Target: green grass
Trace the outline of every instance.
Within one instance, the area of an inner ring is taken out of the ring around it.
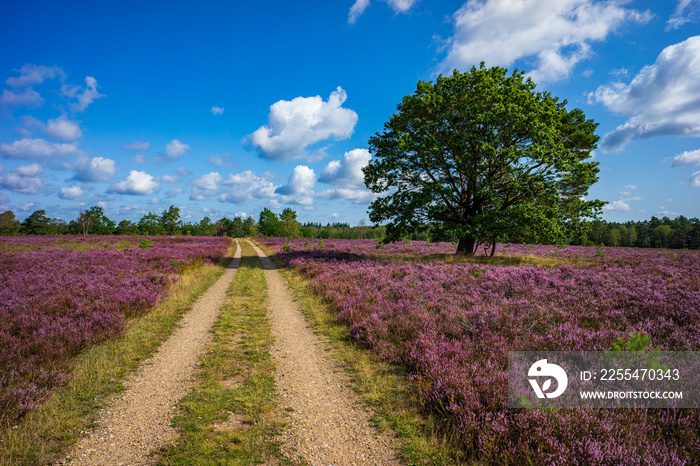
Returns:
[[[284,416],[279,410],[274,378],[275,365],[270,356],[270,349],[273,342],[265,304],[267,287],[260,261],[247,242],[241,242],[243,252],[240,267],[228,292],[226,303],[213,329],[214,338],[197,371],[195,388],[178,403],[179,413],[172,423],[180,434],[174,447],[164,452],[161,464],[169,465],[213,464],[242,465],[270,462],[285,464],[277,437],[284,426]]]
[[[351,340],[347,326],[339,323],[333,310],[318,296],[309,290],[306,279],[294,270],[282,268],[281,272],[288,281],[296,299],[316,332],[326,337],[332,348],[330,355],[339,361],[352,377],[355,391],[364,403],[377,413],[372,419],[373,426],[379,430],[390,430],[396,433],[400,443],[398,455],[409,465],[446,465],[463,464],[465,456],[458,447],[457,436],[447,422],[422,408],[415,386],[409,382],[407,372],[401,367],[383,362],[370,350],[360,348]],[[268,246],[257,244],[274,259],[274,249]]]
[[[123,390],[122,381],[126,375],[136,369],[140,362],[150,357],[161,343],[172,333],[183,314],[189,310],[198,297],[220,277],[224,270],[224,264],[204,266],[187,270],[170,288],[168,298],[147,314],[130,320],[125,335],[121,338],[109,341],[91,348],[76,358],[72,379],[64,386],[60,388],[46,401],[17,425],[0,425],[0,465],[7,466],[46,464],[61,458],[69,446],[76,442],[79,436],[93,426],[102,408],[114,395]]]

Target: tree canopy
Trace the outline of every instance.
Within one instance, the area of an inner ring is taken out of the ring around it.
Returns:
[[[566,103],[546,92],[535,92],[535,83],[516,70],[510,76],[505,68],[487,68],[483,64],[464,73],[455,70],[451,76],[438,78],[435,83],[419,81],[415,93],[404,97],[382,132],[368,139],[373,158],[363,170],[367,187],[373,192],[386,194],[370,204],[370,220],[377,223],[387,221],[387,240],[394,241],[426,224],[443,232],[446,237],[459,238],[458,253],[473,254],[479,244],[491,244],[493,253],[496,240],[501,237],[515,237],[526,232],[528,237],[543,242],[562,240],[583,218],[596,216],[605,203],[595,200],[584,200],[589,188],[597,179],[598,162],[587,161],[599,138],[595,133],[597,124],[587,118],[580,109],[567,110]]]

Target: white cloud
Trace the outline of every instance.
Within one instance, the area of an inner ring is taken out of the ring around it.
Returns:
[[[225,154],[221,155],[219,154],[215,154],[209,158],[208,162],[209,164],[221,167],[232,167],[236,165],[230,161],[231,157],[230,154]]]
[[[222,180],[221,175],[217,172],[211,172],[198,178],[191,180],[190,183],[193,189],[189,198],[193,200],[202,200],[209,197],[215,196],[218,192],[219,188],[218,183]]]
[[[63,157],[69,155],[82,155],[83,153],[78,147],[76,143],[50,143],[42,139],[23,138],[23,139],[15,141],[11,144],[4,143],[0,144],[0,153],[9,158],[27,159],[45,162],[57,157]]]
[[[58,196],[63,199],[76,201],[80,201],[84,195],[83,190],[78,186],[68,186],[70,187],[65,187],[60,190]]]
[[[113,159],[102,157],[94,157],[90,159],[84,158],[79,158],[74,167],[77,171],[77,172],[73,179],[86,182],[106,182],[110,181],[117,170],[115,161]]]
[[[352,201],[355,204],[365,204],[377,198],[377,195],[365,189],[355,188],[335,188],[331,189],[325,190],[317,194],[318,197],[333,200],[339,199]]]
[[[188,176],[192,175],[192,172],[186,168],[181,166],[182,167],[177,167],[175,170],[175,172],[182,176]]]
[[[191,150],[190,146],[176,139],[175,139],[166,145],[165,154],[166,158],[172,160],[178,160],[184,155],[187,150]]]
[[[558,80],[568,77],[575,65],[591,55],[591,42],[603,40],[626,21],[646,22],[651,18],[651,14],[623,8],[615,1],[597,2],[585,0],[469,0],[453,15],[454,35],[448,39],[449,49],[446,57],[438,66],[437,71],[448,75],[454,68],[463,69],[484,61],[490,66],[496,65],[509,66],[519,59],[527,58],[536,64],[530,75],[536,82]]]
[[[213,115],[222,115],[224,111],[224,108],[219,107],[215,106],[212,106],[211,110],[210,110]]]
[[[184,192],[184,190],[183,189],[178,187],[179,188],[174,188],[166,192],[166,197],[171,198],[175,197],[175,196],[180,194]]]
[[[33,202],[30,202],[20,206],[18,210],[26,212],[38,205],[37,204]]]
[[[350,24],[354,24],[359,16],[363,13],[370,4],[370,0],[356,0],[351,7],[348,14],[348,21]]]
[[[335,186],[335,188],[322,191],[318,196],[327,199],[340,199],[349,200],[356,204],[361,204],[374,200],[377,196],[366,189],[364,183],[364,175],[361,169],[369,163],[371,156],[369,151],[365,149],[355,149],[345,153],[342,160],[335,160],[328,163],[322,172],[319,181]]]
[[[179,177],[171,175],[164,175],[160,177],[160,181],[167,183],[175,183],[179,182]]]
[[[342,159],[329,162],[323,170],[319,179],[321,182],[345,188],[351,188],[364,187],[364,175],[362,171],[363,167],[367,166],[371,159],[371,155],[369,151],[365,149],[355,149],[345,153]]]
[[[124,148],[128,150],[143,151],[147,151],[150,147],[150,142],[145,142],[139,140],[132,143],[126,144],[125,143]]]
[[[297,165],[288,178],[287,184],[276,189],[276,193],[284,195],[302,194],[312,190],[316,182],[316,176],[314,170],[308,167],[309,166]]]
[[[626,185],[625,187],[626,189],[635,190],[637,189],[637,186],[632,184],[630,185]]]
[[[700,136],[700,36],[694,36],[682,42],[665,48],[659,55],[654,64],[645,66],[629,84],[618,83],[602,86],[588,96],[590,102],[599,102],[604,104],[609,110],[630,117],[626,122],[604,136],[601,142],[601,147],[604,152],[621,151],[632,139],[645,138],[662,135],[687,136]]]
[[[678,0],[678,4],[674,13],[667,22],[667,30],[680,28],[683,25],[689,22],[696,21],[699,15],[700,9],[700,2],[697,0]]]
[[[6,89],[4,89],[0,98],[0,104],[8,106],[19,106],[38,107],[42,105],[45,101],[39,93],[30,88],[17,92]]]
[[[0,205],[4,206],[8,204],[10,199],[9,198],[9,197],[3,194],[0,194]]]
[[[622,212],[629,211],[630,207],[627,203],[622,200],[618,200],[610,203],[604,206],[603,209],[604,211],[613,212]]]
[[[138,164],[143,164],[147,163],[147,161],[146,157],[142,154],[137,154],[129,160],[132,162]]]
[[[155,180],[153,176],[143,171],[131,170],[126,179],[113,185],[111,191],[122,194],[139,195],[150,195],[159,185]]]
[[[673,166],[687,165],[688,166],[700,165],[700,149],[690,151],[686,151],[673,157]]]
[[[316,176],[314,170],[306,166],[298,165],[294,169],[288,178],[287,184],[276,189],[275,193],[283,195],[285,203],[294,203],[304,205],[309,205],[313,204],[313,198],[314,194],[313,189],[316,183]]]
[[[45,129],[47,135],[52,138],[68,142],[81,138],[83,134],[79,124],[73,120],[69,120],[66,116],[62,116],[55,119],[48,120]]]
[[[41,176],[45,169],[37,163],[28,165],[23,165],[10,170],[5,177],[0,176],[0,188],[24,194],[37,194],[44,186]]]
[[[259,176],[249,169],[240,173],[230,175],[228,179],[222,183],[229,187],[229,192],[221,194],[220,200],[226,202],[241,204],[254,199],[266,199],[271,202],[275,197],[275,187],[268,176]],[[275,209],[277,204],[273,202],[271,205]]]
[[[61,88],[61,93],[70,99],[77,99],[77,103],[73,103],[71,106],[71,112],[82,112],[96,99],[105,96],[97,91],[98,84],[95,78],[88,76],[85,79],[86,85],[85,89],[81,86],[63,85]]]
[[[356,22],[357,18],[370,6],[370,0],[356,0],[349,10],[348,18],[348,22],[352,24]],[[406,13],[420,0],[381,0],[393,9],[395,13]]]
[[[339,86],[325,102],[320,96],[308,97],[298,97],[290,101],[280,100],[271,106],[267,125],[262,126],[246,138],[247,142],[254,148],[259,151],[262,157],[275,160],[288,160],[310,156],[306,152],[307,147],[317,142],[331,138],[339,140],[348,138],[353,132],[358,117],[355,112],[342,106],[347,97],[346,92]]]
[[[46,79],[53,79],[56,77],[63,79],[65,75],[62,69],[56,66],[50,67],[42,65],[38,66],[34,64],[26,64],[19,69],[20,75],[19,77],[11,77],[6,80],[6,82],[9,86],[16,87],[24,87],[42,83]]]
[[[696,188],[700,188],[700,171],[695,171],[691,176],[689,181],[691,186]]]

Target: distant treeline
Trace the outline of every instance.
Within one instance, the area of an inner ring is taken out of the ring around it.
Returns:
[[[384,239],[386,229],[382,226],[366,226],[362,220],[356,227],[340,222],[323,225],[319,223],[301,223],[297,221],[297,213],[290,208],[285,208],[279,216],[266,207],[261,213],[257,222],[251,217],[244,219],[239,217],[229,218],[225,217],[213,222],[208,216],[195,223],[181,221],[179,208],[173,206],[159,214],[149,212],[137,222],[123,220],[117,223],[106,216],[102,207],[94,206],[81,212],[78,218],[69,222],[62,219],[49,218],[44,210],[36,210],[21,223],[10,210],[0,214],[0,236],[31,235],[168,235],[244,237],[253,236],[331,239]],[[644,221],[619,223],[596,220],[589,222],[587,230],[570,238],[568,244],[576,245],[617,246],[653,248],[700,249],[700,219],[681,216],[674,219],[653,217]],[[422,231],[408,235],[405,239],[428,241],[457,241],[452,238],[437,237],[429,226]],[[523,242],[523,238],[499,238],[499,242]]]

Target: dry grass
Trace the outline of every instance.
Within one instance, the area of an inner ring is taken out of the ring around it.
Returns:
[[[185,271],[180,280],[171,286],[168,297],[149,313],[129,321],[124,337],[90,348],[76,358],[73,377],[69,383],[59,389],[37,409],[28,415],[20,424],[0,426],[0,466],[45,464],[54,460],[98,419],[100,409],[116,394],[123,389],[122,380],[144,360],[151,356],[160,344],[173,331],[182,315],[189,310],[197,298],[220,277],[225,266],[208,264],[198,268]]]

